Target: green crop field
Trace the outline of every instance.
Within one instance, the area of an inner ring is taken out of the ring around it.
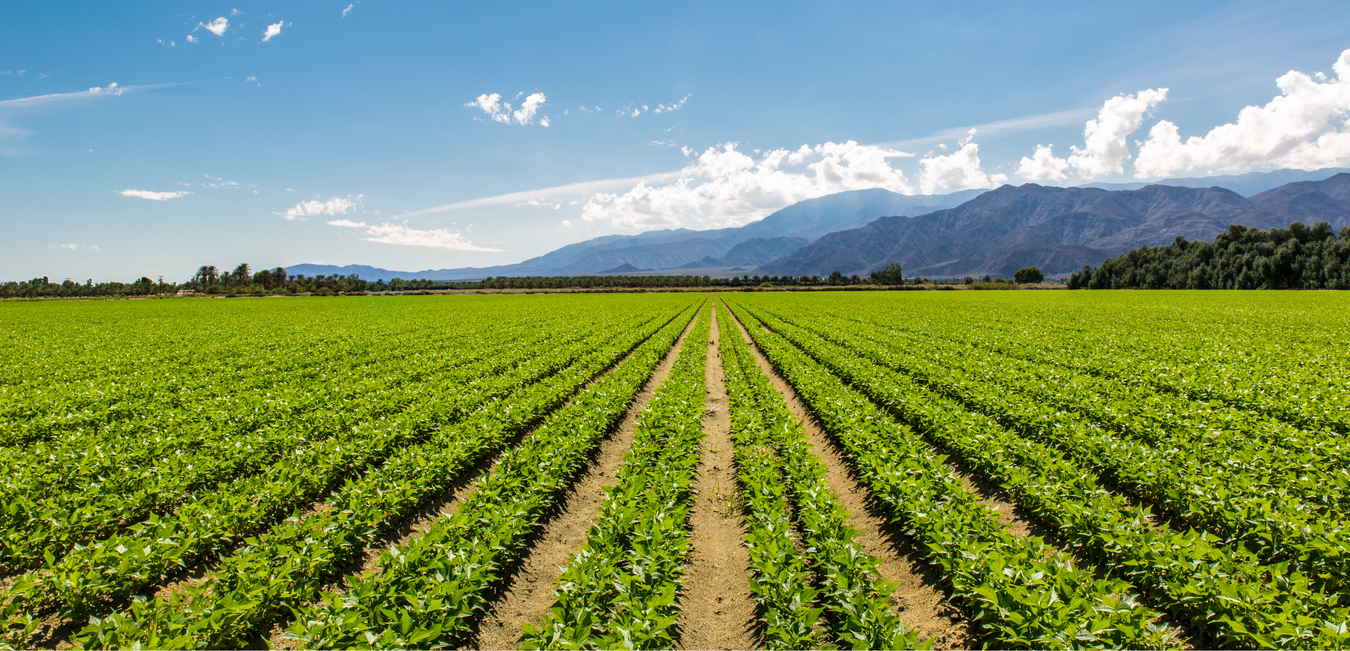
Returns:
[[[1350,456],[1350,296],[1333,292],[949,291],[945,292],[773,292],[0,302],[0,621],[0,647],[163,648],[953,648],[1350,648]]]

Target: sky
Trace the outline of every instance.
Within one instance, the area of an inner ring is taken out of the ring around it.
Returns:
[[[268,268],[302,263],[361,264],[408,271],[515,263],[595,236],[669,228],[703,229],[746,224],[802,199],[875,186],[913,195],[1031,182],[1062,185],[1350,165],[1350,2],[919,3],[480,3],[299,0],[284,2],[213,2],[3,3],[0,14],[0,279],[187,280],[199,266]]]

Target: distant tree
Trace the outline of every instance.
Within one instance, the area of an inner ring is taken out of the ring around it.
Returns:
[[[842,273],[835,269],[830,275],[827,280],[827,283],[831,285],[841,285],[845,283],[845,278]]]
[[[975,281],[974,277],[969,276],[965,276],[964,279],[964,283],[965,285],[969,285],[973,284]]]
[[[897,262],[890,262],[886,267],[879,271],[871,273],[871,277],[880,284],[887,285],[896,285],[903,284],[903,272],[901,264]]]
[[[205,283],[208,285],[214,285],[220,279],[220,273],[217,267],[213,265],[209,265],[205,267],[206,272],[205,279]]]
[[[1024,268],[1017,270],[1014,274],[1014,279],[1017,284],[1040,284],[1044,279],[1044,274],[1037,268],[1033,266]]]
[[[251,266],[247,263],[240,263],[233,272],[234,282],[239,285],[247,284],[252,277]]]

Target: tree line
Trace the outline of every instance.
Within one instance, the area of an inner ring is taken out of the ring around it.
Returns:
[[[1338,236],[1325,221],[1310,227],[1295,221],[1287,229],[1277,228],[1266,231],[1233,224],[1212,242],[1189,241],[1179,235],[1171,244],[1158,247],[1140,247],[1118,257],[1106,260],[1098,267],[1087,266],[1069,277],[1068,288],[1107,289],[1140,288],[1151,289],[1350,289],[1350,226],[1342,229]]]
[[[52,283],[45,277],[0,285],[0,298],[45,298],[122,297],[176,294],[181,291],[229,296],[307,294],[326,295],[377,292],[405,292],[438,289],[478,290],[531,289],[612,289],[718,287],[733,288],[766,286],[794,287],[929,284],[935,283],[972,285],[982,287],[1005,282],[985,276],[981,281],[974,278],[936,280],[917,276],[905,279],[900,263],[893,263],[865,277],[834,272],[827,276],[744,275],[726,278],[679,275],[615,276],[555,276],[491,277],[480,280],[455,281],[411,280],[400,279],[367,281],[356,275],[290,275],[284,267],[254,271],[248,263],[242,263],[226,271],[214,265],[204,265],[184,284],[157,282],[145,277],[131,283],[110,282],[94,284],[91,280],[81,285],[68,279],[61,283]],[[1041,273],[1033,268],[1018,271],[1016,283],[1041,282]]]

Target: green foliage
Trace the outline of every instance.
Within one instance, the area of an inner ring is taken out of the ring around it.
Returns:
[[[1014,279],[1017,284],[1040,284],[1044,279],[1044,275],[1039,269],[1034,267],[1027,267],[1017,270],[1014,274]]]
[[[1350,289],[1350,227],[1343,229],[1338,237],[1326,222],[1319,222],[1310,228],[1296,221],[1287,229],[1277,228],[1265,231],[1233,224],[1213,242],[1189,241],[1179,236],[1170,244],[1157,248],[1140,247],[1116,258],[1108,259],[1097,268],[1087,267],[1069,277],[1068,288],[1115,289],[1126,288],[1181,289]]]
[[[625,456],[585,545],[574,557],[559,579],[558,598],[551,608],[551,618],[538,628],[526,623],[522,648],[672,648],[676,643],[674,625],[679,616],[675,596],[688,552],[687,521],[694,495],[692,488],[698,465],[705,391],[705,366],[711,306],[706,307],[681,347],[674,366],[640,416],[632,444]]]
[[[882,270],[871,273],[871,278],[879,284],[890,285],[898,285],[903,284],[903,273],[902,266],[897,262],[888,263]]]

